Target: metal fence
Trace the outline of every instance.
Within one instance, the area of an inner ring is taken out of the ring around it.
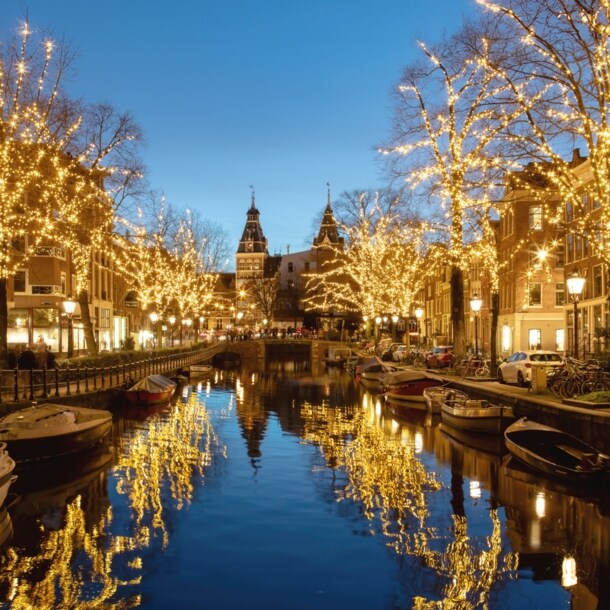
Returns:
[[[48,369],[16,369],[0,371],[1,379],[0,402],[6,402],[65,396],[124,386],[152,374],[160,374],[185,368],[192,364],[206,360],[218,351],[218,347],[209,347],[201,350],[176,353],[153,357],[133,362],[101,367],[71,367]]]

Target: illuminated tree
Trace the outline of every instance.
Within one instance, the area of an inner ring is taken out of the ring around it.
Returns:
[[[407,316],[412,306],[415,294],[422,288],[426,275],[424,259],[425,251],[424,237],[426,225],[400,223],[397,217],[384,213],[376,207],[367,212],[363,209],[357,223],[351,226],[339,225],[346,238],[345,249],[334,245],[331,259],[317,272],[307,276],[305,305],[309,309],[323,310],[332,308],[344,311],[358,312],[371,318],[382,313],[395,313]]]
[[[442,239],[448,245],[442,262],[451,264],[451,315],[455,350],[457,354],[465,352],[463,272],[471,265],[464,246],[480,237],[488,237],[486,229],[482,229],[479,223],[493,212],[497,196],[496,191],[500,175],[512,166],[504,155],[506,141],[503,136],[507,126],[515,121],[524,111],[519,104],[499,103],[509,86],[486,67],[490,41],[481,37],[480,44],[484,52],[478,57],[473,56],[459,38],[455,37],[438,45],[433,50],[420,43],[424,61],[415,63],[406,69],[396,94],[397,99],[391,144],[381,151],[387,155],[391,173],[405,181],[417,199],[432,204],[434,212],[431,217],[436,240]]]
[[[507,131],[521,147],[523,156],[539,162],[536,168],[548,179],[548,185],[531,192],[545,202],[555,190],[571,209],[570,231],[586,238],[593,253],[599,255],[606,263],[610,262],[610,77],[610,30],[609,26],[610,8],[606,0],[580,0],[574,3],[563,0],[476,0],[497,19],[497,35],[512,43],[512,53],[493,58],[488,67],[512,87],[510,102],[520,104],[525,110],[521,121]],[[566,160],[573,146],[584,146],[588,155],[587,164],[577,149],[571,162]],[[562,210],[560,206],[557,211],[547,208],[548,217],[560,223]],[[532,94],[538,96],[540,103],[533,105],[528,102]],[[527,88],[521,86],[527,78]]]
[[[57,190],[58,167],[54,160],[56,151],[66,147],[79,123],[72,107],[63,94],[60,85],[64,74],[72,58],[68,47],[56,48],[50,40],[42,40],[39,45],[32,43],[29,25],[25,22],[12,44],[4,46],[0,61],[0,215],[2,219],[0,223],[0,360],[7,352],[7,310],[8,280],[27,263],[29,258],[41,241],[53,233],[52,211]]]

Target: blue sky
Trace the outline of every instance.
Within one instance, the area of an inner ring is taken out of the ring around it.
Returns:
[[[57,38],[65,37],[80,49],[71,91],[89,102],[109,102],[118,110],[131,112],[144,131],[146,142],[143,155],[152,187],[165,193],[167,199],[180,207],[189,207],[224,226],[229,235],[231,249],[236,249],[245,221],[253,184],[270,253],[309,249],[314,219],[325,205],[329,181],[333,199],[345,190],[379,188],[385,184],[374,148],[387,136],[391,119],[390,92],[404,68],[417,54],[417,40],[433,41],[444,31],[453,32],[473,7],[474,0],[197,0],[177,2],[166,0],[108,0],[99,3],[80,0],[4,0],[0,5],[1,38],[5,41],[27,10],[32,28],[51,28]]]

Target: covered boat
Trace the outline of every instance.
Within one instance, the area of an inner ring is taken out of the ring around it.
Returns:
[[[521,418],[506,429],[504,433],[505,440],[508,451],[518,460],[528,466],[546,475],[562,478],[566,478],[574,482],[581,482],[606,478],[610,475],[610,456],[604,453],[573,435],[551,427],[531,421],[525,418]]]
[[[146,376],[126,391],[126,395],[128,399],[132,404],[143,405],[151,405],[158,404],[169,401],[175,392],[177,385],[176,381],[159,374]]]
[[[360,365],[356,372],[357,379],[367,388],[382,390],[382,380],[385,375],[390,372],[399,370],[398,368],[392,365],[385,363],[378,357],[374,357]]]
[[[6,443],[0,443],[0,506],[3,505],[11,485],[17,478],[13,473],[16,465],[15,461],[10,456],[6,449],[7,447]]]
[[[0,442],[4,442],[10,455],[16,462],[29,460],[49,458],[85,450],[102,441],[112,428],[112,415],[109,411],[83,407],[67,406],[48,403],[13,412],[0,418]]]
[[[455,399],[462,400],[467,400],[468,396],[462,391],[453,389],[445,385],[438,385],[434,386],[428,387],[423,390],[423,396],[427,409],[431,412],[437,414],[441,414],[441,406],[445,401],[449,392],[452,392],[451,396]]]
[[[475,400],[459,397],[451,390],[446,396],[441,406],[441,415],[442,421],[456,428],[490,434],[501,434],[515,419],[512,407],[496,405],[485,400]]]
[[[438,386],[441,382],[429,376],[425,372],[409,369],[404,369],[388,372],[382,378],[382,386],[383,392],[386,398],[396,401],[402,400],[420,402],[424,402],[424,397],[423,393],[425,389]]]

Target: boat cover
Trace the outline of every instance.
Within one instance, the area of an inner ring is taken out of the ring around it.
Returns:
[[[131,387],[128,391],[146,391],[152,393],[159,393],[176,387],[176,382],[162,375],[150,375],[141,380]]]

